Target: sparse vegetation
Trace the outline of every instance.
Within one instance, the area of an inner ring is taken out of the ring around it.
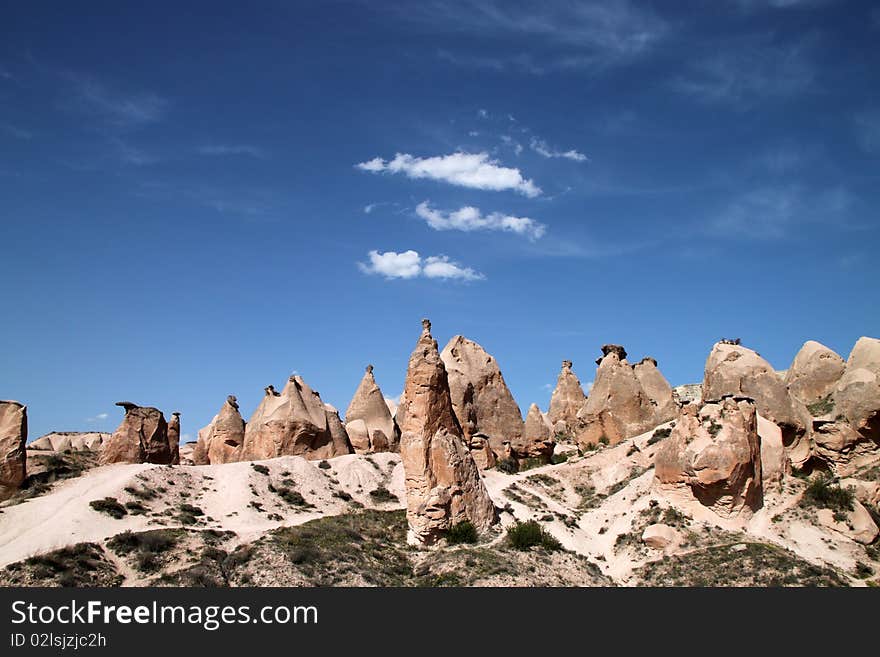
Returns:
[[[330,463],[326,460],[319,461],[318,468],[323,469],[330,469],[331,467]]]
[[[292,488],[284,487],[280,487],[275,491],[277,495],[289,505],[305,508],[312,508],[313,506],[304,498],[302,494]]]
[[[369,493],[370,497],[377,502],[382,503],[397,503],[400,501],[398,497],[392,493],[384,486],[380,486]]]
[[[252,464],[253,470],[263,475],[269,475],[270,471],[268,467],[264,465],[260,464]]]
[[[663,427],[655,430],[652,435],[647,442],[647,445],[653,445],[661,440],[666,438],[670,436],[672,431],[671,427]]]
[[[143,572],[156,572],[162,565],[161,556],[177,544],[183,534],[183,530],[165,529],[159,529],[138,533],[127,531],[111,538],[107,543],[107,547],[120,556],[133,556],[135,568]]]
[[[831,394],[822,399],[806,406],[812,416],[816,417],[831,414],[834,410],[834,402]]]
[[[553,454],[551,458],[551,463],[557,465],[568,461],[570,455],[567,451],[566,453],[557,454]]]
[[[122,581],[122,577],[107,559],[102,548],[94,543],[79,543],[59,550],[31,557],[23,561],[8,566],[0,572],[0,586],[58,586],[67,587],[118,586]]]
[[[826,508],[843,513],[854,510],[853,502],[855,498],[854,491],[851,487],[845,488],[832,483],[831,479],[823,475],[819,475],[812,478],[805,491],[802,500],[802,504],[809,507]]]
[[[516,460],[512,458],[500,458],[496,463],[496,469],[502,472],[510,474],[514,474],[518,472],[519,466]]]
[[[127,511],[125,507],[119,503],[117,499],[112,497],[106,497],[106,498],[90,501],[89,506],[99,513],[103,513],[116,519],[120,519],[127,515]]]

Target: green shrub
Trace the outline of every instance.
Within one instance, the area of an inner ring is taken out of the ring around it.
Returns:
[[[99,500],[94,500],[89,503],[92,508],[97,512],[104,513],[116,519],[120,519],[127,514],[126,508],[115,498],[111,497],[107,497]]]
[[[267,466],[260,464],[252,464],[253,470],[261,474],[265,475],[269,475],[269,469]]]
[[[670,436],[672,429],[669,427],[663,427],[655,430],[650,438],[647,443],[649,445],[655,444],[661,440]]]
[[[377,502],[384,503],[399,502],[399,498],[388,490],[383,486],[379,486],[368,494]]]
[[[834,409],[834,402],[831,395],[829,395],[824,398],[807,406],[807,408],[813,417],[825,415],[832,413]]]
[[[474,525],[470,521],[465,520],[450,527],[446,535],[447,540],[449,544],[476,543],[478,539],[478,534]]]
[[[554,537],[545,531],[541,525],[535,521],[518,522],[507,529],[507,540],[512,547],[518,550],[527,550],[532,547],[539,546],[549,551],[558,550],[562,547],[560,542]]]
[[[603,445],[609,445],[609,440],[607,436],[603,435],[599,438],[599,443]]]
[[[275,491],[283,500],[292,506],[305,507],[311,507],[312,505],[297,491],[291,488],[281,487]]]
[[[566,462],[569,458],[569,452],[559,454],[554,454],[551,459],[551,464],[560,464]]]
[[[318,467],[321,469],[329,469],[332,467],[331,466],[327,460],[323,460],[319,462]]]
[[[502,472],[510,474],[514,474],[518,472],[519,468],[518,464],[516,460],[512,458],[501,458],[496,463],[496,469]]]
[[[854,510],[854,489],[850,487],[844,488],[832,483],[827,476],[817,476],[812,479],[804,492],[803,503],[807,506],[830,509],[841,512]]]

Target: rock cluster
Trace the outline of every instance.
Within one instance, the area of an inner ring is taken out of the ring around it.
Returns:
[[[373,375],[373,366],[369,365],[345,413],[345,426],[350,441],[356,453],[393,452],[399,451],[399,429],[393,417],[390,409]]]
[[[101,451],[100,462],[103,465],[114,463],[145,463],[168,464],[174,463],[175,453],[169,441],[168,425],[161,411],[152,407],[141,407],[130,402],[119,402],[115,405],[124,407],[125,413],[122,422],[116,430],[104,444]],[[177,429],[179,435],[179,423]]]
[[[430,332],[430,322],[423,319],[423,330],[409,361],[406,381],[397,416],[401,434],[400,452],[404,468],[407,499],[408,540],[415,544],[431,544],[441,538],[450,527],[465,521],[471,522],[480,533],[497,521],[496,510],[481,478],[476,462],[463,439],[462,430],[454,411],[446,369],[438,351],[438,347]]]
[[[671,419],[678,408],[673,399],[671,388],[656,367],[656,361],[649,358],[644,359],[634,366],[627,362],[625,349],[618,345],[604,345],[602,349],[603,355],[598,361],[597,373],[589,395],[578,413],[577,442],[582,446],[597,445],[600,441],[614,445],[624,439],[640,434]]]
[[[7,499],[13,495],[24,484],[26,473],[26,452],[25,448],[27,437],[27,407],[16,401],[0,401],[0,501]]]
[[[786,373],[785,383],[791,395],[803,404],[808,406],[816,404],[826,398],[831,394],[844,373],[845,367],[845,362],[838,354],[816,341],[807,341],[798,352]]]
[[[259,460],[285,455],[299,455],[311,460],[328,458],[353,452],[347,435],[335,408],[323,403],[319,394],[310,388],[300,376],[296,375],[290,377],[281,393],[276,392],[273,386],[267,387],[265,395],[246,425],[240,460]]]
[[[27,450],[35,452],[53,452],[60,453],[64,452],[97,451],[101,450],[103,443],[109,439],[111,434],[100,432],[51,432],[38,438],[27,445]]]

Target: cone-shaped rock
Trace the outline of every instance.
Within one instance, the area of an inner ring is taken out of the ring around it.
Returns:
[[[523,440],[523,420],[520,410],[506,384],[496,360],[477,343],[458,335],[450,340],[440,355],[448,374],[449,387],[454,411],[467,442],[478,432],[488,437],[491,449],[497,455],[502,454],[504,442],[509,442],[517,457],[526,457],[528,450]]]
[[[258,407],[247,423],[241,460],[257,460],[286,455],[299,455],[311,460],[329,458],[353,452],[346,436],[342,445],[343,428],[331,419],[336,411],[328,411],[318,393],[312,390],[299,375],[290,377],[282,393],[277,393],[271,385],[266,388],[266,393]]]
[[[805,406],[790,395],[785,383],[768,362],[752,350],[738,344],[720,342],[715,344],[707,359],[705,367],[702,396],[703,403],[718,401],[727,395],[746,396],[755,400],[758,413],[781,427],[785,445],[793,464],[800,466],[810,457],[809,442],[805,435],[810,425],[810,415]]]
[[[192,459],[196,465],[219,464],[240,461],[243,448],[245,433],[245,423],[240,414],[236,396],[230,395],[210,424],[198,432],[198,441],[192,453]]]
[[[114,463],[143,463],[172,464],[173,456],[169,443],[167,423],[161,411],[153,407],[141,407],[129,402],[119,402],[115,405],[125,408],[125,415],[120,425],[103,446],[100,459],[102,465]]]
[[[655,481],[666,493],[690,495],[719,515],[726,517],[758,509],[763,503],[762,466],[756,407],[751,399],[743,397],[725,397],[721,402],[700,406],[693,404],[683,407],[671,434],[662,444],[655,458]]]
[[[408,538],[411,543],[430,544],[441,538],[450,527],[466,520],[470,521],[481,533],[497,520],[495,507],[484,485],[473,457],[462,439],[461,429],[453,410],[446,370],[430,331],[430,322],[423,319],[423,331],[410,358],[405,386],[397,416],[401,431],[400,452],[404,468],[407,499]]]
[[[635,373],[634,368],[621,355],[627,353],[618,345],[605,345],[602,349],[604,355],[600,360],[592,389],[578,415],[579,428],[576,441],[582,446],[595,445],[604,440],[613,445],[624,439],[640,434],[657,425],[655,407]]]
[[[550,423],[537,405],[533,403],[529,408],[524,425],[524,442],[527,452],[527,457],[549,461],[552,456],[555,444],[553,439],[554,433]]]
[[[816,341],[807,341],[800,349],[786,373],[785,382],[792,396],[808,407],[827,398],[833,391],[844,373],[846,365],[844,361],[838,354]]]
[[[345,413],[346,429],[352,421],[357,421],[354,431],[348,433],[356,453],[391,451],[399,451],[399,430],[382,393],[374,378],[372,364],[367,369]]]
[[[27,437],[27,407],[19,402],[11,401],[0,401],[0,501],[11,497],[23,484],[26,474],[26,452],[25,448]]]
[[[565,359],[562,363],[562,368],[558,377],[556,386],[552,394],[548,411],[548,418],[556,431],[571,435],[577,427],[577,414],[584,404],[586,398],[579,380],[572,370],[572,361]]]
[[[674,399],[671,386],[659,370],[655,358],[645,357],[633,367],[635,375],[654,407],[655,411],[654,424],[658,425],[674,419],[678,412],[678,405]]]

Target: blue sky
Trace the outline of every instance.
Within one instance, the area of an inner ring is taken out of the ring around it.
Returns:
[[[876,256],[880,242],[880,11],[869,3],[811,0],[734,0],[714,2],[375,2],[149,3],[6,3],[0,13],[0,219],[3,229],[0,396],[28,403],[32,438],[51,430],[113,430],[122,415],[117,399],[182,411],[183,433],[193,438],[232,393],[248,417],[269,382],[279,387],[294,370],[343,412],[368,362],[387,396],[399,395],[423,316],[431,317],[440,347],[457,332],[479,342],[495,355],[520,406],[546,405],[563,357],[589,383],[600,344],[623,343],[634,359],[653,355],[672,385],[700,380],[706,354],[719,337],[740,337],[782,370],[805,340],[818,339],[845,356],[859,335],[880,335]]]

